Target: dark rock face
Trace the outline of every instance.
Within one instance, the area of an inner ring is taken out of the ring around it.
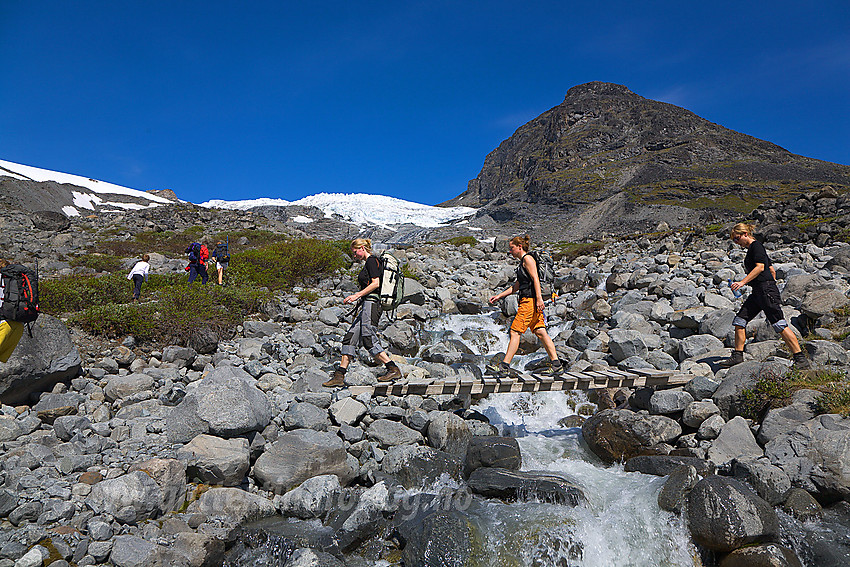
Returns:
[[[403,565],[411,567],[437,567],[449,565],[468,566],[472,553],[474,532],[468,518],[460,512],[454,510],[433,512],[417,515],[399,526],[398,531],[405,544],[402,556]]]
[[[519,470],[522,462],[521,454],[517,440],[510,437],[486,436],[474,436],[470,440],[466,456],[464,474],[467,478],[475,470],[482,467],[494,467],[511,470]]]
[[[625,465],[624,470],[628,472],[632,472],[637,471],[645,474],[649,474],[659,476],[665,476],[670,474],[680,467],[684,465],[692,466],[699,474],[704,475],[714,474],[716,468],[714,464],[710,461],[694,457],[689,457],[669,455],[641,455],[628,460]]]
[[[552,474],[539,472],[517,471],[495,468],[479,468],[472,473],[468,481],[469,488],[475,493],[488,497],[511,501],[526,499],[538,499],[544,501],[576,506],[584,503],[586,499],[582,491],[565,478]]]
[[[32,338],[26,329],[18,345],[7,363],[0,365],[0,399],[3,403],[12,405],[28,401],[29,393],[48,390],[58,382],[75,376],[79,373],[82,363],[77,349],[72,342],[67,327],[59,319],[43,314],[32,325]]]
[[[748,544],[769,540],[777,536],[779,529],[778,519],[772,507],[758,496],[743,482],[719,476],[713,475],[698,482],[688,495],[688,507],[689,525],[693,540],[711,550],[728,552]]]
[[[70,219],[61,213],[53,211],[37,211],[30,216],[30,217],[36,229],[56,232],[68,229],[71,225]]]
[[[570,88],[563,102],[519,128],[514,134],[488,155],[478,176],[469,182],[467,191],[445,204],[483,207],[478,216],[489,216],[496,224],[512,220],[532,220],[541,205],[548,205],[570,219],[581,219],[582,214],[622,192],[624,199],[606,203],[603,209],[620,213],[613,219],[602,215],[595,219],[595,226],[609,228],[615,223],[646,221],[641,216],[655,203],[674,211],[673,203],[704,197],[715,201],[714,206],[724,208],[723,197],[739,190],[761,190],[766,197],[777,189],[781,180],[798,179],[798,193],[830,183],[836,186],[850,186],[850,167],[798,156],[771,143],[729,130],[673,105],[646,99],[617,84],[593,82]],[[668,222],[679,224],[675,215]],[[694,222],[696,214],[690,214],[690,222]]]

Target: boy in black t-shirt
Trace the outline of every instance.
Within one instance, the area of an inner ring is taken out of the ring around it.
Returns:
[[[784,318],[779,291],[775,279],[775,271],[763,245],[753,237],[754,226],[740,222],[731,229],[730,236],[732,241],[748,250],[743,263],[747,274],[742,280],[731,284],[731,290],[736,291],[745,285],[751,285],[752,291],[733,320],[735,331],[735,346],[730,358],[720,362],[721,367],[728,368],[743,361],[743,353],[746,340],[746,325],[762,311],[773,328],[782,337],[792,354],[795,368],[808,369],[811,365],[802,350],[796,337]]]

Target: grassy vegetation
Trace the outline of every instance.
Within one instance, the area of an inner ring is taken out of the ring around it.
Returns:
[[[74,267],[81,266],[90,268],[98,272],[113,272],[121,269],[122,263],[121,259],[115,256],[103,254],[88,254],[71,259],[70,264]]]
[[[460,246],[466,244],[471,246],[475,246],[479,241],[472,236],[459,236],[455,237],[441,241],[441,243],[445,243],[450,244],[454,246]]]
[[[186,274],[152,275],[143,287],[141,304],[132,304],[132,285],[123,270],[96,277],[71,276],[55,279],[43,279],[40,283],[41,306],[43,311],[55,315],[69,314],[69,322],[95,335],[110,337],[132,335],[143,341],[161,341],[184,345],[192,333],[203,328],[211,328],[221,334],[241,323],[247,315],[256,313],[261,303],[270,298],[274,291],[291,289],[297,285],[312,285],[320,278],[346,268],[350,265],[350,258],[342,252],[340,243],[306,239],[284,241],[280,238],[266,235],[267,246],[231,254],[226,286],[186,284]],[[314,291],[304,290],[304,297],[318,298]]]
[[[583,255],[590,255],[604,248],[604,243],[599,241],[595,241],[589,243],[559,242],[554,245],[556,250],[552,255],[553,260],[556,262],[563,260],[570,262]]]
[[[783,375],[768,373],[761,376],[754,387],[743,391],[739,399],[739,411],[744,418],[759,419],[769,407],[782,407],[789,404],[795,391],[809,389],[821,392],[818,402],[819,413],[836,413],[850,418],[850,382],[844,372],[830,369],[818,369],[802,372],[793,370]]]

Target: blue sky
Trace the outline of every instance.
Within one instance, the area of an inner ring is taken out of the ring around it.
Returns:
[[[0,0],[0,159],[90,177],[141,190],[170,188],[187,201],[273,197],[293,200],[320,192],[364,192],[435,204],[459,195],[479,172],[486,155],[524,123],[561,102],[570,86],[596,80],[623,84],[641,96],[680,105],[713,122],[770,141],[798,154],[850,165],[850,6],[846,0],[820,1],[808,7],[798,1],[710,2],[579,2],[455,1],[403,2],[193,1]]]

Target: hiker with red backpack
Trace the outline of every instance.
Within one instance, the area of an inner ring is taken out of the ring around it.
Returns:
[[[6,363],[14,350],[23,334],[24,324],[34,322],[39,315],[38,298],[38,277],[37,272],[18,264],[10,264],[7,260],[0,259],[0,362]]]
[[[185,269],[189,274],[188,284],[192,284],[199,275],[201,276],[202,284],[206,284],[208,280],[208,275],[206,263],[209,257],[209,253],[206,245],[198,242],[193,242],[187,247],[186,252],[189,258],[189,263]]]
[[[381,345],[377,333],[377,327],[382,310],[380,293],[382,270],[378,258],[372,255],[370,239],[357,238],[350,243],[353,259],[366,262],[357,279],[360,291],[344,298],[344,304],[358,303],[357,313],[351,326],[343,339],[342,356],[338,368],[334,370],[332,378],[323,384],[324,387],[344,386],[344,378],[349,365],[355,359],[357,346],[361,343],[373,357],[385,365],[387,372],[376,379],[381,382],[389,382],[402,377],[400,369]]]

